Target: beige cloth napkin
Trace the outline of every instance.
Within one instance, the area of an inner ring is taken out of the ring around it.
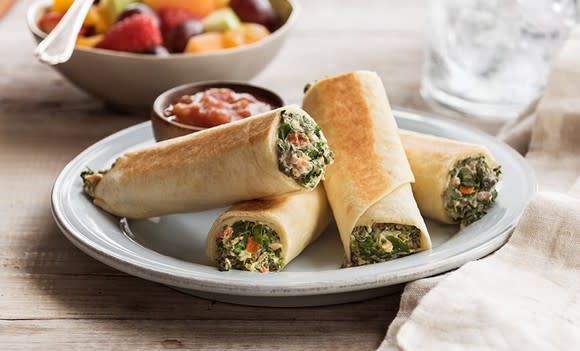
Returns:
[[[537,114],[520,118],[504,128],[498,136],[524,154],[534,169],[540,185],[540,193],[530,202],[509,242],[495,253],[478,261],[472,262],[451,273],[410,283],[405,288],[397,317],[390,326],[379,350],[580,350],[580,59],[580,40],[570,40],[560,54],[545,95],[538,107]],[[509,189],[503,189],[503,196],[510,196]]]

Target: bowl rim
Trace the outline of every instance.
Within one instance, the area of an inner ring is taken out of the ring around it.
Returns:
[[[80,51],[88,54],[99,55],[114,57],[121,57],[142,60],[180,60],[198,58],[215,57],[238,53],[255,49],[265,46],[271,42],[276,40],[286,34],[291,27],[295,24],[301,9],[298,0],[280,0],[286,2],[291,6],[291,11],[287,19],[283,25],[266,37],[254,43],[232,48],[228,48],[212,52],[202,53],[175,53],[165,56],[159,56],[125,52],[93,48],[75,47],[74,51]],[[26,16],[28,28],[32,34],[42,39],[48,35],[41,30],[37,24],[37,19],[39,11],[44,10],[51,4],[51,0],[38,0],[29,5]]]
[[[280,106],[274,106],[275,108],[279,108],[285,106],[285,101],[280,95],[269,89],[256,85],[247,82],[239,81],[213,80],[208,80],[204,81],[194,82],[177,86],[169,89],[157,96],[152,105],[152,115],[171,125],[194,132],[212,128],[210,127],[201,127],[182,123],[168,119],[164,112],[168,96],[175,94],[181,91],[185,92],[193,88],[201,86],[208,86],[206,89],[213,87],[242,86],[249,87],[254,90],[257,90],[267,94],[271,95],[279,100]],[[237,92],[234,88],[229,88]]]

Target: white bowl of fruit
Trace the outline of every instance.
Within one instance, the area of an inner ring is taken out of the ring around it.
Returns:
[[[172,87],[193,82],[207,80],[229,80],[244,81],[249,80],[265,68],[277,54],[297,16],[297,4],[292,0],[101,0],[95,2],[86,18],[78,38],[75,50],[69,61],[54,66],[59,72],[78,87],[110,104],[124,108],[148,108],[160,93]],[[34,3],[29,9],[27,19],[29,28],[37,42],[41,41],[56,25],[74,0],[45,0]]]

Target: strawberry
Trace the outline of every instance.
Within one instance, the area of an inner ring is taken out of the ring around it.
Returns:
[[[52,11],[47,13],[42,16],[38,22],[38,26],[43,32],[48,34],[49,33],[54,29],[64,15],[63,13],[57,12]]]
[[[51,11],[43,15],[38,22],[38,26],[44,33],[49,34],[58,24],[64,15],[63,13]],[[90,30],[87,26],[83,25],[80,30],[78,36],[84,36],[90,34]]]
[[[83,25],[80,30],[78,36],[90,36],[94,35],[94,28],[92,27],[88,27],[84,25]]]
[[[174,27],[188,20],[193,19],[200,19],[190,12],[182,8],[172,7],[165,7],[158,10],[158,15],[161,22],[161,29],[164,39],[169,34]]]
[[[104,36],[102,40],[95,45],[96,48],[118,51],[135,52],[141,52],[149,47],[161,45],[162,41],[161,34],[153,19],[149,15],[140,14],[132,16],[121,21],[114,25]]]

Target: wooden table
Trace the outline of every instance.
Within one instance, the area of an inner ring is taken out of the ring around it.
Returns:
[[[0,345],[0,349],[82,349],[91,348],[114,349],[268,349],[369,350],[377,347],[398,309],[400,294],[387,296],[364,302],[329,307],[284,309],[245,307],[213,302],[185,295],[164,286],[127,275],[106,266],[84,254],[67,241],[57,228],[50,214],[49,201],[51,187],[57,175],[67,162],[89,145],[118,130],[144,121],[146,116],[124,115],[107,110],[100,101],[86,95],[64,80],[53,70],[36,62],[32,57],[33,43],[24,21],[25,11],[30,1],[20,0],[0,22]],[[288,101],[299,100],[305,83],[327,75],[355,69],[374,69],[383,77],[392,105],[428,111],[418,92],[422,60],[423,34],[427,2],[416,0],[402,2],[378,0],[361,2],[353,0],[303,0],[303,10],[298,26],[278,57],[254,82],[280,92]]]

